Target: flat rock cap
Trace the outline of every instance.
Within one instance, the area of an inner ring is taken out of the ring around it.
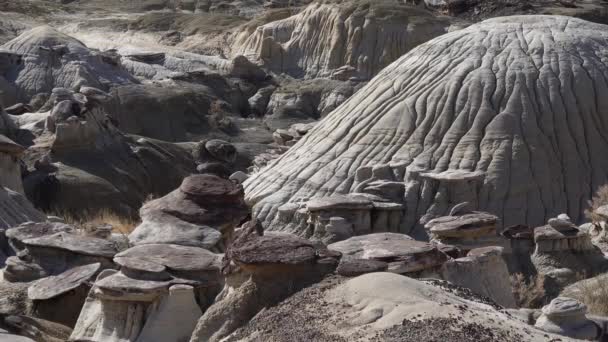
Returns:
[[[136,261],[139,270],[146,271],[153,273],[159,272],[166,268],[169,270],[184,271],[206,271],[219,270],[222,256],[201,248],[169,244],[145,244],[130,248],[116,255],[114,260],[117,264],[127,267],[132,266]]]
[[[586,314],[587,310],[587,306],[579,301],[575,299],[567,297],[558,297],[553,299],[550,303],[542,308],[542,313],[550,317],[569,316],[577,316]]]
[[[316,257],[316,251],[314,246],[309,240],[290,234],[268,232],[263,236],[259,236],[252,234],[251,238],[244,239],[232,245],[229,252],[229,257],[234,261],[241,264],[251,265],[274,264],[295,264],[312,263]]]
[[[184,179],[180,187],[181,192],[194,197],[207,198],[224,202],[238,202],[242,200],[244,194],[242,186],[236,184],[229,180],[210,174],[202,174],[198,175],[192,175]]]
[[[88,281],[99,271],[101,264],[99,263],[96,263],[72,268],[56,276],[52,276],[41,279],[37,281],[28,288],[28,297],[33,300],[44,300],[51,299],[74,289]]]
[[[5,234],[7,238],[22,241],[29,239],[43,236],[50,235],[61,232],[66,232],[70,233],[75,231],[75,228],[72,226],[67,224],[55,222],[41,222],[37,223],[29,222],[20,225],[16,227],[6,230]]]
[[[350,209],[354,210],[361,209],[371,209],[373,206],[373,202],[370,200],[362,196],[342,195],[333,195],[333,196],[314,198],[307,202],[307,207],[309,211],[316,211],[334,209]]]
[[[428,222],[425,226],[432,233],[440,236],[459,237],[471,232],[490,232],[495,231],[498,220],[497,216],[488,213],[478,212],[458,216],[445,216],[434,219]]]
[[[113,242],[103,239],[67,233],[63,232],[53,234],[24,240],[23,243],[28,246],[32,246],[58,249],[65,250],[78,254],[104,257],[111,258],[116,254],[118,250],[117,246]]]

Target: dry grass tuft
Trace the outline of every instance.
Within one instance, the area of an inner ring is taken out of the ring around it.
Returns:
[[[565,295],[576,299],[588,306],[588,313],[601,316],[608,316],[608,274],[604,274],[599,276],[578,282],[566,291]]]
[[[589,208],[585,210],[585,216],[593,222],[596,223],[604,220],[593,212],[598,208],[604,205],[608,205],[608,184],[607,184],[600,187],[595,194],[592,199],[593,200],[588,201]]]
[[[110,224],[113,228],[113,232],[127,235],[131,233],[137,226],[140,222],[132,218],[120,216],[109,210],[103,210],[92,214],[87,214],[77,218],[69,215],[60,215],[65,221],[65,222],[86,230],[88,226],[93,226],[105,224]]]
[[[511,276],[511,282],[514,296],[519,307],[526,308],[540,308],[546,304],[547,304],[547,300],[544,285],[544,277],[540,275],[527,279],[523,274],[518,273]]]

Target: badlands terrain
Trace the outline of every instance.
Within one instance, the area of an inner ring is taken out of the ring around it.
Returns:
[[[417,341],[608,341],[608,2],[597,0],[0,0],[0,342],[14,342]]]

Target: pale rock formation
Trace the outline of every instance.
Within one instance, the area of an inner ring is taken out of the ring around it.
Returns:
[[[546,305],[542,310],[542,314],[536,322],[535,326],[540,329],[548,332],[561,335],[583,340],[597,340],[602,333],[600,327],[590,320],[586,318],[587,307],[580,302],[574,299],[566,297],[559,297],[552,300],[550,304]]]
[[[402,274],[414,277],[437,277],[438,271],[442,264],[448,260],[448,256],[442,252],[435,246],[425,242],[417,241],[406,235],[393,233],[376,233],[351,238],[328,245],[328,249],[343,253],[336,273],[343,275],[364,274],[370,264],[360,260],[371,260],[376,261],[374,271],[378,270]],[[356,269],[360,266],[364,267],[360,272]],[[383,268],[376,263],[384,263]]]
[[[576,281],[577,277],[581,275],[588,277],[604,272],[608,269],[608,259],[598,247],[594,246],[588,233],[579,229],[571,223],[567,215],[561,215],[556,218],[550,219],[548,224],[534,229],[534,235],[535,249],[531,259],[538,273],[546,276],[546,291],[554,294],[566,286]]]
[[[502,306],[509,308],[515,308],[517,305],[512,290],[509,271],[502,255],[503,251],[503,247],[486,247],[470,250],[466,257],[449,260],[442,266],[442,273],[443,279],[447,280],[454,284],[470,289],[475,293],[490,298]]]
[[[344,102],[358,90],[362,87],[362,83],[341,81],[319,78],[308,80],[285,80],[278,89],[275,90],[270,97],[265,112],[265,124],[272,129],[286,129],[295,124],[309,122],[313,120],[318,120],[324,117]]]
[[[184,179],[180,187],[164,197],[146,203],[140,210],[142,222],[129,236],[130,243],[136,245],[162,243],[167,243],[190,246],[195,246],[215,250],[224,250],[225,243],[229,240],[235,227],[246,217],[249,211],[243,200],[243,187],[220,177],[208,174],[190,176]]]
[[[254,215],[270,230],[290,230],[303,235],[306,226],[286,225],[279,221],[279,207],[311,198],[352,192],[371,175],[366,171],[365,177],[357,177],[358,170],[383,165],[388,166],[375,179],[401,183],[405,189],[402,199],[406,213],[399,232],[418,238],[426,237],[418,222],[424,215],[443,216],[455,205],[467,201],[474,209],[498,215],[504,228],[518,223],[536,227],[565,211],[575,223],[581,220],[586,202],[599,186],[607,182],[608,161],[600,156],[606,148],[606,121],[598,109],[603,107],[605,99],[600,95],[607,87],[604,78],[608,70],[602,58],[608,57],[605,26],[567,17],[551,16],[514,16],[492,19],[439,37],[417,47],[386,68],[367,85],[324,119],[305,137],[277,160],[245,182],[247,201],[254,206]]]
[[[334,270],[338,263],[339,253],[329,251],[324,247],[314,246],[310,241],[288,234],[264,233],[258,223],[253,221],[245,224],[241,229],[225,254],[223,270],[226,276],[224,288],[215,301],[203,315],[199,321],[192,335],[191,342],[218,341],[245,324],[259,312],[276,304],[301,289],[315,283]]]
[[[369,79],[392,62],[417,45],[444,33],[449,25],[447,18],[439,18],[426,11],[396,3],[390,5],[356,1],[341,3],[313,3],[296,15],[260,26],[251,28],[247,27],[236,35],[233,47],[234,53],[244,55],[278,73],[286,73],[295,77],[332,77],[338,79]]]
[[[9,81],[14,84],[17,90],[17,100],[26,100],[39,93],[50,93],[53,88],[60,87],[77,90],[82,86],[90,86],[106,90],[112,85],[138,82],[123,67],[105,58],[103,54],[89,49],[81,42],[71,37],[59,32],[48,26],[40,26],[25,32],[18,37],[4,44],[1,48],[22,56],[18,67],[13,67]]]
[[[442,244],[453,245],[461,249],[466,251],[478,248],[505,244],[507,242],[499,237],[497,233],[498,221],[498,217],[489,213],[477,212],[473,212],[458,216],[446,216],[433,219],[426,223],[425,227],[428,231],[432,242]]]
[[[69,341],[83,340],[105,342],[187,341],[197,321],[221,287],[220,268],[220,256],[200,248],[166,244],[153,244],[134,247],[116,255],[114,261],[122,267],[120,271],[104,271],[98,277],[85,303]]]
[[[23,194],[24,192],[21,175],[20,157],[26,149],[0,133],[0,187],[8,188]]]

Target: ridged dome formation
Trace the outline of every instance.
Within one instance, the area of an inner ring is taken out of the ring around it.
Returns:
[[[541,225],[549,218],[566,211],[575,222],[580,220],[587,203],[596,189],[607,181],[608,163],[605,153],[608,149],[608,27],[573,18],[557,16],[514,16],[489,20],[436,38],[414,49],[386,68],[365,87],[334,111],[283,156],[246,182],[246,198],[255,206],[254,213],[269,229],[293,231],[307,235],[306,220],[296,219],[310,198],[352,193],[372,194],[404,205],[398,228],[400,232],[424,237],[419,221],[448,213],[453,206],[466,201],[475,209],[491,212],[501,217],[503,226],[525,223],[534,226]]]

